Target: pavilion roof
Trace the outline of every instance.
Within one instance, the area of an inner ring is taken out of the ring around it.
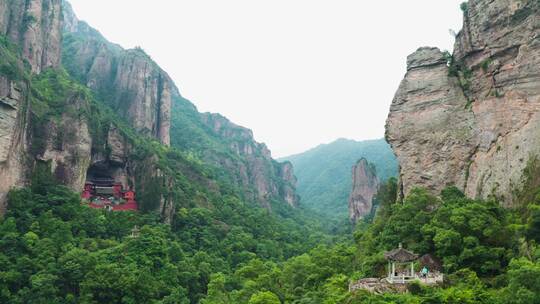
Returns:
[[[401,247],[401,243],[398,248],[392,250],[384,253],[384,256],[387,260],[397,262],[408,262],[413,261],[418,259],[418,255]]]

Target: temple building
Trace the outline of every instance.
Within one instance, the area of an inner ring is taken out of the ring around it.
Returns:
[[[135,197],[135,192],[126,186],[124,171],[112,166],[106,162],[95,164],[89,168],[83,191],[81,195],[83,200],[86,201],[91,208],[100,209],[105,209],[109,211],[115,211],[138,210],[138,206]]]

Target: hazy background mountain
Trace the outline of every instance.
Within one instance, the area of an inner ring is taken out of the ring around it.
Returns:
[[[381,181],[385,181],[390,177],[397,175],[397,161],[388,143],[383,139],[360,141],[345,139],[339,139],[328,144],[323,144],[302,153],[285,157],[279,160],[288,160],[293,164],[297,180],[297,192],[301,198],[301,204],[306,207],[328,215],[346,218],[348,214],[348,197],[352,187],[351,169],[355,162],[363,157],[376,166],[377,174]]]

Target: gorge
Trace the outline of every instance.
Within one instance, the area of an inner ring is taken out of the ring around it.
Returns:
[[[362,141],[339,139],[292,156],[274,159],[268,146],[256,140],[253,131],[217,113],[202,113],[181,92],[169,74],[140,47],[126,49],[110,41],[76,15],[69,2],[62,0],[0,0],[0,303],[294,304],[435,303],[535,304],[540,298],[540,108],[540,2],[536,0],[471,0],[462,3],[463,29],[456,35],[453,53],[434,47],[422,46],[407,57],[406,73],[390,105],[384,138]],[[379,32],[375,25],[362,39],[362,47],[378,48]],[[332,128],[332,123],[357,124],[331,117],[330,111],[315,132]],[[359,12],[380,16],[381,26],[397,27],[381,12],[363,11],[363,3]],[[322,34],[304,27],[293,43],[303,43],[302,36]],[[305,112],[295,113],[299,125],[314,101],[305,99]],[[327,24],[333,9],[316,21]],[[319,65],[304,69],[319,77]],[[296,45],[288,42],[280,49],[288,52]],[[381,48],[377,62],[388,63]],[[261,36],[272,34],[273,22]],[[359,90],[373,84],[355,83]],[[275,125],[282,123],[281,116],[272,118]],[[335,66],[335,58],[328,57],[323,59]],[[156,36],[173,39],[159,31]],[[295,23],[304,17],[293,15]]]

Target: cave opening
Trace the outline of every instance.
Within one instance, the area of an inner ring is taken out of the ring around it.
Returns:
[[[106,161],[101,161],[93,164],[87,170],[86,180],[82,194],[82,198],[87,201],[92,208],[102,208],[110,211],[117,210],[137,210],[137,204],[135,200],[135,192],[129,186],[129,180],[125,168],[118,163]]]

